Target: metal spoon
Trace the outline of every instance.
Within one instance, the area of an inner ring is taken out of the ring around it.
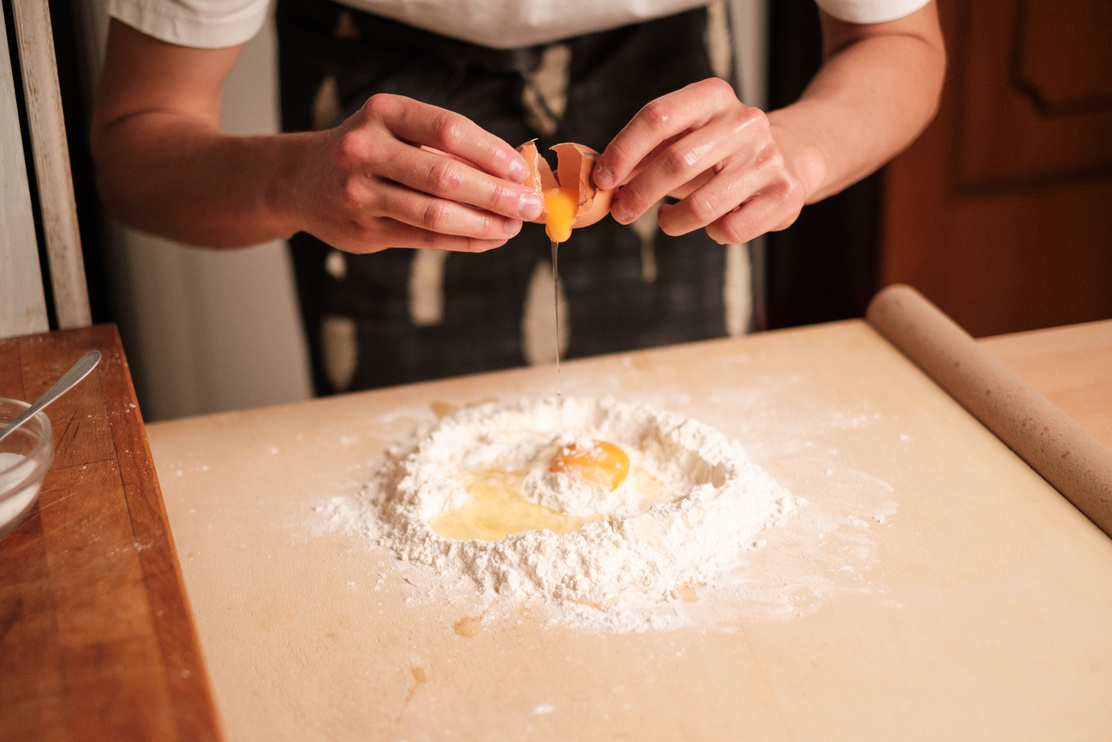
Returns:
[[[45,393],[20,415],[0,431],[0,440],[4,439],[37,413],[73,387],[92,371],[101,359],[101,352],[94,350],[84,356]]]

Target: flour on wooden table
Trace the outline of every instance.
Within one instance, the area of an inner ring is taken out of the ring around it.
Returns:
[[[708,425],[644,405],[623,404],[612,399],[552,398],[504,404],[488,403],[449,414],[409,444],[392,448],[376,478],[365,487],[356,503],[338,497],[320,508],[332,527],[354,530],[394,551],[401,560],[430,568],[445,585],[470,580],[487,600],[544,601],[569,623],[626,631],[671,625],[676,613],[665,609],[735,567],[741,555],[759,547],[759,535],[796,508],[795,498],[748,458],[740,445]],[[526,531],[495,541],[449,539],[434,533],[428,521],[461,506],[469,497],[465,484],[474,471],[524,471],[522,491],[533,502],[572,515],[596,514],[603,517],[563,536],[545,528]],[[631,456],[631,476],[612,492],[586,486],[579,480],[547,471],[553,452],[568,441],[606,440],[617,445]],[[640,488],[649,481],[664,484],[650,499]]]

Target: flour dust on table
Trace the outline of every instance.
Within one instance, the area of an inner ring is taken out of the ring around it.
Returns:
[[[796,499],[747,457],[741,446],[712,427],[671,412],[602,398],[554,398],[483,404],[454,412],[389,452],[381,469],[356,501],[336,497],[319,507],[332,527],[355,530],[396,553],[400,561],[430,570],[443,584],[471,583],[488,604],[509,601],[543,603],[554,621],[621,631],[673,626],[682,620],[676,607],[737,565],[742,555],[759,547],[761,533],[777,524],[796,508]]]

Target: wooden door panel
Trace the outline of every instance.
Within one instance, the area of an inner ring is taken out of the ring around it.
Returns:
[[[997,334],[1035,325],[1049,327],[1112,316],[1112,243],[1107,224],[1099,225],[1091,215],[1112,205],[1112,181],[1098,184],[1078,184],[1027,191],[1014,191],[985,198],[963,200],[952,207],[952,234],[961,236],[947,265],[959,275],[951,284],[950,299],[956,312],[980,335]]]
[[[960,104],[958,172],[963,187],[982,188],[1012,183],[1091,174],[1112,170],[1112,3],[1107,0],[979,0],[963,5],[962,18],[952,45]]]
[[[1021,4],[1019,20],[1017,78],[1026,85],[1043,109],[1052,114],[1081,113],[1096,111],[1108,112],[1112,105],[1112,39],[1107,35],[1112,27],[1112,4],[1105,0],[1083,0],[1074,4],[1074,15],[1062,14],[1060,4],[1042,1],[1027,0]],[[1095,70],[1102,74],[1090,74]]]
[[[914,285],[975,335],[996,334],[1112,317],[1112,64],[1112,4],[1106,0],[976,0],[939,0],[951,65],[939,115],[919,140],[884,171],[880,283],[906,282]]]

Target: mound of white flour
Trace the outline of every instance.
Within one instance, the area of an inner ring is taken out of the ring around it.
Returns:
[[[649,407],[623,404],[612,399],[552,398],[505,404],[487,403],[446,416],[415,443],[392,450],[378,476],[363,491],[361,532],[373,535],[403,560],[429,566],[446,581],[470,578],[487,597],[542,599],[559,605],[564,611],[621,631],[659,625],[659,605],[690,595],[693,588],[710,584],[746,550],[756,548],[757,534],[794,508],[793,497],[746,457],[740,445],[705,424]],[[530,530],[496,541],[443,538],[429,527],[430,520],[462,505],[469,497],[466,486],[476,471],[524,471],[523,494],[535,502],[568,514],[604,516],[562,536],[546,529]],[[574,441],[607,440],[630,455],[630,477],[612,492],[594,488],[573,477],[548,471],[548,463],[559,446]],[[657,484],[650,500],[637,484],[648,481]]]

